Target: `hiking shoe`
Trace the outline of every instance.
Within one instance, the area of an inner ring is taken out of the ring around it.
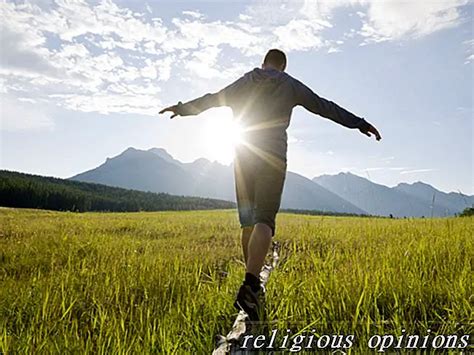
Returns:
[[[253,291],[249,285],[243,284],[240,288],[235,302],[234,303],[234,307],[239,310],[242,310],[247,313],[250,321],[256,321],[263,320],[264,298],[264,290],[261,288],[256,292]]]

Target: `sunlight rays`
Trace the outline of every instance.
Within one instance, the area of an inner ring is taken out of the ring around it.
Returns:
[[[206,149],[211,160],[216,160],[224,164],[228,164],[232,162],[234,157],[234,152],[236,145],[242,143],[243,137],[243,131],[240,125],[228,115],[211,115],[207,121],[204,132],[204,139],[203,144],[205,144]]]
[[[233,162],[236,147],[241,146],[245,147],[262,160],[279,170],[286,168],[284,162],[279,158],[263,150],[256,145],[255,140],[259,133],[268,129],[270,130],[285,125],[285,122],[277,121],[261,122],[251,125],[243,123],[247,110],[251,106],[252,102],[247,102],[244,108],[240,111],[240,115],[233,117],[232,111],[217,109],[210,110],[207,114],[204,130],[203,141],[208,157],[212,160],[216,160],[224,164],[229,164]]]

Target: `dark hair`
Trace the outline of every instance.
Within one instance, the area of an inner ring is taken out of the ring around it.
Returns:
[[[281,67],[283,71],[286,67],[286,62],[287,64],[286,56],[284,52],[278,49],[270,49],[265,56],[263,64],[265,65],[269,64],[278,68]]]

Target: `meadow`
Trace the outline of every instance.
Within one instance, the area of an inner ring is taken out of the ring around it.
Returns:
[[[210,211],[112,213],[75,213],[1,208],[0,213],[0,353],[51,353],[210,354],[214,346],[214,336],[228,332],[236,314],[232,304],[244,274],[236,212],[232,210]],[[355,334],[357,340],[348,353],[365,353],[368,339],[375,334],[421,334],[430,330],[434,334],[473,334],[473,293],[474,217],[434,219],[396,219],[297,215],[283,213],[278,216],[276,240],[282,243],[280,266],[271,274],[267,294],[267,310],[272,329],[290,329],[296,334],[311,330],[316,334]]]

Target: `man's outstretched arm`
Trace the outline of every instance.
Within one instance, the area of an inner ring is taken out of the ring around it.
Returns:
[[[171,118],[178,116],[182,116],[197,115],[202,112],[213,107],[225,106],[229,106],[234,97],[240,94],[247,80],[245,75],[234,82],[216,93],[209,93],[196,99],[183,103],[180,101],[175,105],[165,108],[158,113],[173,112]]]
[[[357,116],[341,107],[335,103],[321,97],[316,94],[309,88],[297,80],[295,86],[296,96],[296,104],[301,105],[311,112],[312,112],[326,118],[330,119],[335,122],[346,127],[355,129],[356,127],[362,133],[370,137],[372,133],[378,141],[382,138],[376,128],[364,119]]]
[[[159,112],[161,114],[167,112],[171,112],[174,114],[169,118],[173,118],[179,115],[180,116],[197,115],[202,112],[210,108],[220,106],[224,106],[221,103],[222,99],[219,99],[219,93],[215,93],[211,94],[210,93],[198,98],[190,101],[183,104],[180,100],[178,104],[168,107],[164,109]]]

